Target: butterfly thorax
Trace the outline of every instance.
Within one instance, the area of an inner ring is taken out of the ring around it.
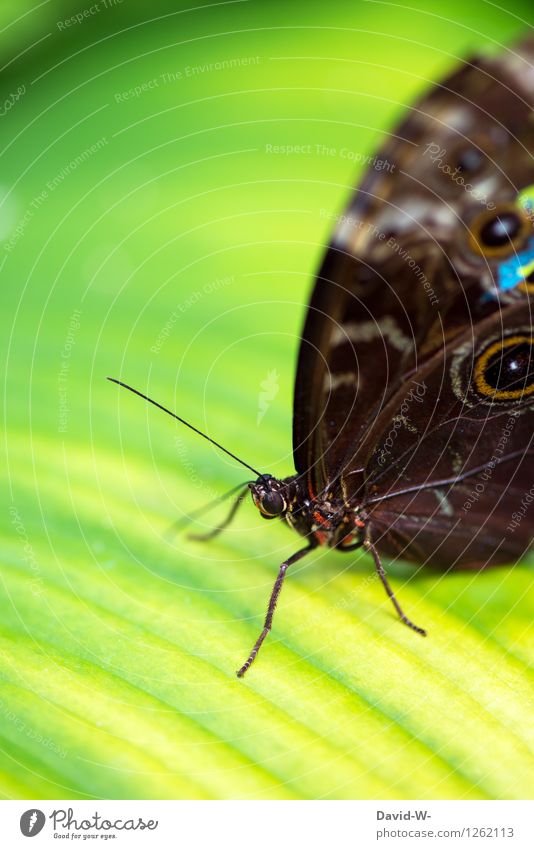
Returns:
[[[260,476],[255,483],[249,484],[254,502],[264,519],[283,518],[299,535],[315,540],[316,544],[337,548],[345,548],[363,543],[363,532],[365,525],[362,512],[353,506],[348,507],[342,498],[337,496],[332,492],[320,497],[313,497],[309,494],[307,482],[303,477],[296,475],[281,480],[266,474]]]

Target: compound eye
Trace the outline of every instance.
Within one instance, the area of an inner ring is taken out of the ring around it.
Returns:
[[[505,204],[501,208],[491,212],[487,211],[477,216],[470,225],[470,244],[476,251],[484,256],[491,257],[507,256],[518,250],[525,242],[531,230],[530,221],[522,209],[513,204]]]
[[[260,505],[260,508],[263,514],[267,516],[276,516],[284,512],[286,505],[285,501],[281,494],[277,492],[267,492],[262,498]]]

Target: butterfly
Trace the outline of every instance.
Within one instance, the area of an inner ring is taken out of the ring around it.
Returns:
[[[302,331],[294,391],[293,442],[295,474],[281,480],[259,472],[216,443],[256,475],[238,494],[228,518],[208,536],[213,536],[227,526],[249,489],[262,518],[284,520],[306,543],[280,565],[261,633],[237,675],[241,678],[252,665],[273,624],[274,613],[288,568],[319,545],[347,553],[363,547],[372,557],[377,573],[402,622],[423,636],[427,633],[405,614],[389,583],[381,557],[397,558],[442,571],[516,563],[530,547],[534,526],[534,335],[531,306],[534,289],[534,39],[527,39],[499,55],[470,60],[413,106],[375,159],[338,224],[316,280]],[[200,433],[198,429],[128,385],[115,380]]]

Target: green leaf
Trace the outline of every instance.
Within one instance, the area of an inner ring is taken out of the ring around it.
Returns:
[[[299,4],[276,12],[287,29],[276,31],[269,4],[233,7],[161,21],[114,36],[111,19],[80,26],[70,40],[55,31],[40,52],[28,55],[23,80],[36,80],[3,123],[3,307],[6,419],[5,484],[2,488],[0,616],[0,793],[7,798],[529,798],[534,770],[532,710],[532,571],[525,565],[479,573],[442,575],[394,564],[388,573],[407,612],[430,632],[425,641],[398,623],[367,557],[318,551],[290,570],[276,613],[274,629],[244,680],[235,677],[261,628],[266,604],[280,562],[301,544],[280,522],[264,522],[249,502],[225,534],[206,546],[167,532],[175,521],[247,477],[247,472],[207,443],[104,378],[121,377],[174,409],[262,470],[286,476],[293,471],[290,440],[292,388],[298,339],[313,272],[358,168],[424,81],[452,64],[431,16],[419,18],[421,48],[414,50],[410,19],[391,8],[383,36],[373,3],[347,25],[346,5],[313,11]],[[493,8],[484,23],[488,39],[512,36],[518,22]],[[473,35],[445,22],[451,53],[464,54]],[[311,152],[283,156],[268,149],[289,144],[309,145]],[[224,504],[192,526],[204,530],[224,516]],[[208,69],[233,57],[258,57],[257,61]],[[375,59],[386,51],[395,75]],[[4,80],[6,97],[19,78]],[[130,92],[156,78],[157,85]]]

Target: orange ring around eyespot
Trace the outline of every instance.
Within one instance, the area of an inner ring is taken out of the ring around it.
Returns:
[[[524,388],[516,390],[497,390],[488,383],[485,378],[485,372],[489,359],[494,354],[502,351],[505,349],[525,342],[532,347],[534,344],[534,337],[520,336],[515,336],[507,338],[503,343],[497,342],[489,346],[478,359],[475,366],[474,376],[477,389],[481,394],[500,400],[514,400],[533,393],[534,391],[534,381],[528,386]]]
[[[523,208],[513,203],[499,205],[494,209],[479,213],[469,226],[469,243],[472,249],[483,257],[494,258],[506,257],[510,255],[518,245],[523,243],[527,238],[532,229],[532,222]],[[492,247],[486,246],[479,242],[477,234],[479,234],[485,223],[496,217],[509,212],[515,213],[522,220],[522,225],[518,236],[504,245],[499,247]]]

